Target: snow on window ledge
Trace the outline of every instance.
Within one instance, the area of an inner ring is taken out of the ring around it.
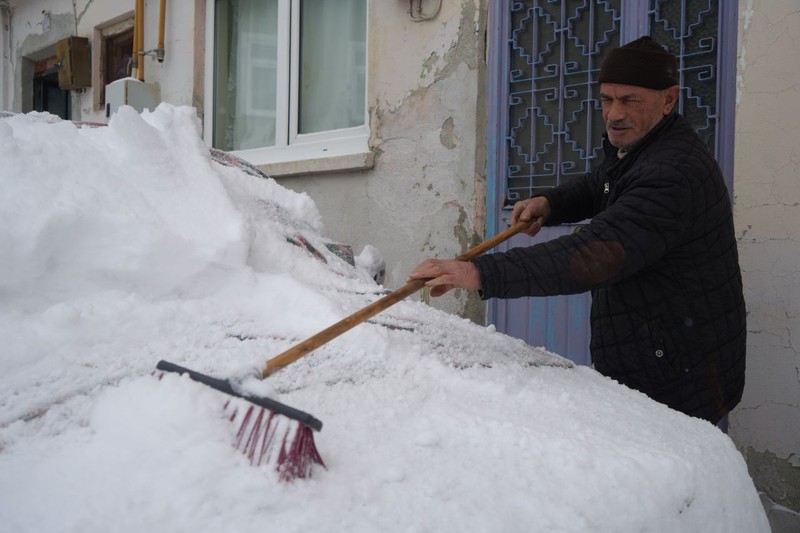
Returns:
[[[374,155],[372,151],[327,157],[261,164],[255,166],[270,177],[283,177],[316,173],[327,173],[341,171],[355,171],[371,169],[374,165]]]

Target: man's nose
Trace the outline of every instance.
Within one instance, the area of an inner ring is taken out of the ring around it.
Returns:
[[[626,117],[625,113],[624,106],[620,103],[613,100],[605,105],[606,117],[605,117],[607,121],[617,121],[622,120]]]

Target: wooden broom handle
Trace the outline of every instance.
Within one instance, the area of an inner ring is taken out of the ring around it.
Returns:
[[[262,372],[262,377],[265,378],[339,336],[424,287],[427,279],[417,279],[408,282],[403,286],[336,323],[322,331],[268,360]],[[531,221],[519,222],[455,258],[456,260],[467,261],[480,255],[515,235],[529,226]]]

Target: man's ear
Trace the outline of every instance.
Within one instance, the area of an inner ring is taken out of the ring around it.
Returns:
[[[663,114],[665,116],[670,113],[677,103],[680,93],[680,86],[675,85],[664,90],[664,98],[665,96]]]

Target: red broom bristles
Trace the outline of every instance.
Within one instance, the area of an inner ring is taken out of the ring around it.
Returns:
[[[281,479],[285,481],[297,478],[306,478],[311,476],[313,465],[315,463],[325,467],[324,463],[315,446],[312,429],[302,424],[297,423],[298,427],[288,453],[286,453],[282,460],[278,460],[278,469]],[[282,454],[285,450],[285,446],[282,446]]]
[[[241,393],[227,380],[212,377],[161,359],[156,366],[158,370],[186,375],[191,379],[231,396],[224,406],[225,412],[230,412],[229,421],[235,423],[242,411],[241,424],[236,434],[234,446],[248,457],[251,465],[274,465],[282,481],[288,481],[298,478],[310,478],[314,463],[326,468],[315,446],[312,429],[319,431],[322,427],[322,422],[308,414],[266,397],[259,397]],[[157,378],[161,380],[163,373],[159,373]]]
[[[314,464],[325,465],[315,445],[312,429],[299,422],[250,403],[243,407],[239,405],[243,400],[226,401],[225,410],[231,412],[229,420],[235,423],[241,417],[240,426],[235,436],[234,447],[248,457],[251,465],[258,466],[263,464],[274,465],[282,481],[290,481],[297,478],[305,479],[311,477]]]

